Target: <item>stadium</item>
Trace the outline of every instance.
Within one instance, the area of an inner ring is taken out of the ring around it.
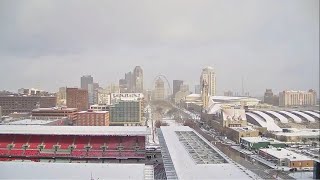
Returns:
[[[148,127],[108,127],[78,126],[74,127],[68,126],[35,126],[31,125],[27,126],[9,125],[0,125],[0,161],[29,160],[39,162],[37,161],[48,159],[81,160],[92,160],[97,159],[103,161],[109,159],[120,160],[130,159],[138,161],[145,158],[146,150],[146,136],[149,134]]]

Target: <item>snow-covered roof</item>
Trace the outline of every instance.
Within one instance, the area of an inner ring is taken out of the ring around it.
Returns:
[[[303,111],[306,113],[313,115],[318,118],[320,118],[320,114],[312,111]]]
[[[9,125],[42,125],[51,123],[55,121],[57,121],[57,119],[53,120],[47,120],[31,119],[22,119],[24,120],[11,121],[4,124]],[[59,120],[61,120],[60,118]]]
[[[84,113],[93,114],[105,114],[109,112],[107,111],[81,111],[77,113],[80,114],[86,114]]]
[[[279,159],[289,159],[290,161],[294,161],[309,160],[313,160],[303,155],[295,153],[295,152],[286,149],[280,148],[267,148],[265,149],[260,149],[260,150],[273,156]]]
[[[309,115],[305,113],[298,111],[291,111],[291,112],[299,115],[303,117],[309,121],[310,122],[315,122],[315,119]]]
[[[301,123],[302,121],[302,119],[290,112],[286,111],[278,111],[280,112],[284,114],[285,114],[293,119],[295,123]]]
[[[246,115],[250,116],[250,117],[256,121],[261,127],[267,127],[267,124],[265,120],[259,116],[255,114],[250,112],[246,112]]]
[[[186,180],[191,179],[247,179],[256,177],[256,175],[247,169],[237,164],[231,160],[229,158],[200,135],[192,129],[186,126],[170,127],[163,126],[159,132],[158,132],[161,149],[164,160],[164,165],[168,179],[173,178]],[[195,137],[189,139],[191,142],[185,142],[188,135],[195,135]],[[193,147],[195,151],[192,151]],[[191,148],[191,151],[187,150]]]
[[[127,135],[131,135],[133,136],[138,135],[142,136],[150,134],[149,129],[145,126],[38,126],[32,125],[28,126],[18,125],[0,125],[0,134],[33,134],[40,135],[38,134],[45,135],[122,135],[120,136]]]
[[[288,119],[279,113],[274,111],[266,111],[266,112],[271,114],[278,118],[279,119],[281,123],[288,123]]]
[[[245,126],[247,127],[229,127],[229,128],[239,132],[248,131],[255,131],[255,129],[250,126]]]
[[[306,137],[319,137],[320,131],[320,129],[301,129],[289,128],[285,128],[287,129],[291,132],[276,132],[273,134],[280,136],[286,136],[291,137],[295,136]]]
[[[145,177],[145,170],[150,167],[143,164],[108,164],[100,163],[102,164],[92,163],[52,163],[36,162],[38,163],[30,162],[0,162],[0,167],[1,171],[0,175],[0,179],[83,179],[87,180],[94,179],[108,179],[112,180],[117,179],[138,179],[142,180],[146,179],[150,180],[154,177]]]
[[[265,142],[278,143],[285,143],[271,138],[262,137],[258,136],[260,137],[244,137],[240,138],[248,142],[253,143]]]
[[[264,119],[265,119],[267,125],[267,129],[273,131],[282,131],[282,129],[277,125],[272,117],[265,113],[260,111],[252,111],[262,117]]]

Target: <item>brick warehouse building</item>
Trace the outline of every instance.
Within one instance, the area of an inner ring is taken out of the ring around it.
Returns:
[[[80,111],[84,111],[88,110],[88,91],[84,89],[72,88],[67,88],[66,91],[67,101],[66,99],[66,104],[68,108],[76,108]]]
[[[57,100],[55,96],[30,96],[10,95],[6,95],[4,96],[0,96],[0,105],[2,108],[2,115],[9,115],[10,113],[19,112],[17,113],[24,112],[30,112],[34,109],[41,107],[42,108],[46,108],[55,107],[56,105]]]

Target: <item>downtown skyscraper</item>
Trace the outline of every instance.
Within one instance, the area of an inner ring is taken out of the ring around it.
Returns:
[[[141,67],[140,66],[136,66],[134,69],[133,74],[133,89],[135,93],[143,93],[143,71]]]

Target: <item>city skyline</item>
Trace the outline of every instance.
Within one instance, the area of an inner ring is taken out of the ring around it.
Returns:
[[[53,1],[0,1],[2,27],[0,31],[0,52],[1,64],[0,68],[1,84],[0,89],[15,91],[22,87],[32,87],[55,92],[60,87],[66,86],[71,87],[78,86],[80,76],[90,74],[104,87],[111,83],[116,83],[122,78],[124,73],[138,65],[144,69],[144,82],[146,89],[151,89],[153,80],[158,74],[164,74],[169,80],[180,79],[191,86],[197,85],[202,68],[211,66],[215,69],[217,81],[217,94],[221,94],[225,91],[241,92],[241,76],[244,80],[244,90],[254,96],[262,96],[266,88],[272,88],[275,93],[286,89],[303,90],[314,89],[319,93],[319,1],[260,1],[259,3],[250,1],[235,2],[219,1],[198,3],[192,2],[179,3],[175,2],[168,7],[163,2],[157,2],[155,6],[148,3],[134,2],[123,3],[113,2],[89,2],[81,1],[76,3],[68,2],[61,3]],[[79,16],[82,21],[78,22]]]

